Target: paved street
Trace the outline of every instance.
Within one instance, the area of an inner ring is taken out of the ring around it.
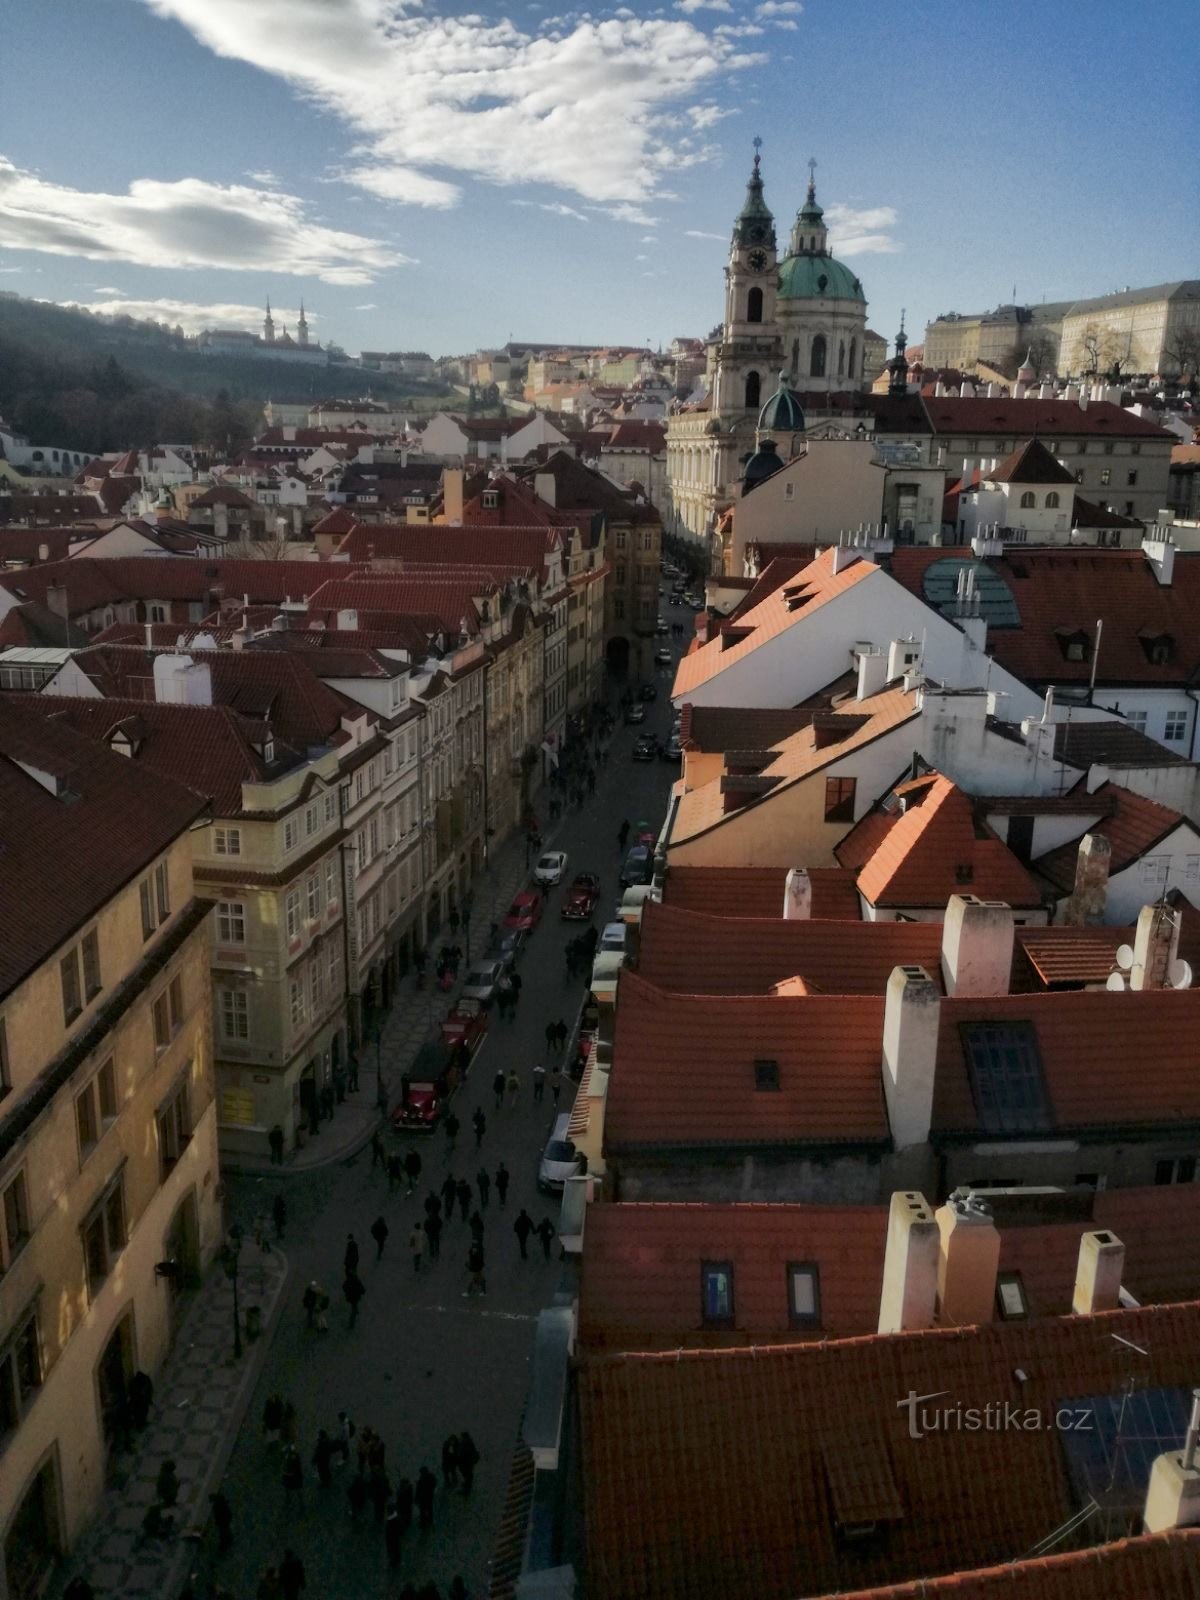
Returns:
[[[573,1020],[583,989],[565,982],[564,946],[581,928],[558,917],[563,888],[551,891],[546,915],[521,959],[523,990],[516,1020],[504,1024],[493,1011],[491,1029],[453,1106],[462,1124],[456,1153],[448,1160],[441,1131],[417,1144],[424,1162],[421,1190],[410,1200],[392,1194],[368,1147],[348,1159],[307,1174],[241,1174],[228,1180],[231,1216],[247,1223],[269,1211],[276,1192],[284,1193],[289,1215],[284,1248],[292,1265],[285,1307],[223,1485],[234,1509],[234,1548],[219,1559],[206,1547],[199,1566],[242,1600],[254,1597],[261,1572],[291,1544],[307,1565],[307,1597],[388,1596],[405,1583],[434,1581],[443,1589],[461,1572],[472,1595],[482,1592],[525,1397],[535,1318],[555,1292],[560,1270],[556,1243],[547,1262],[536,1238],[524,1263],[511,1225],[521,1207],[557,1223],[558,1199],[537,1194],[537,1161],[556,1112],[548,1089],[543,1104],[533,1102],[529,1072],[545,1055],[544,1026],[551,1019]],[[639,728],[617,727],[595,796],[546,833],[546,844],[569,851],[568,879],[579,869],[600,872],[604,890],[595,921],[608,920],[619,897],[617,832],[623,818],[660,823],[676,765],[630,761],[635,735],[669,732],[671,670],[658,670],[658,697]],[[339,1408],[383,1434],[389,1476],[415,1478],[424,1463],[440,1476],[432,1531],[409,1530],[400,1566],[391,1573],[370,1507],[356,1524],[349,1517],[346,1487],[353,1468],[335,1467],[333,1488],[320,1490],[310,1461],[318,1427],[335,1428]],[[487,1297],[465,1298],[469,1226],[456,1215],[443,1230],[440,1259],[414,1275],[406,1241],[425,1194],[451,1171],[473,1181],[482,1163],[492,1174],[502,1158],[512,1175],[506,1210],[499,1209],[494,1187],[486,1213]],[[296,1405],[305,1477],[303,1511],[288,1514],[280,1482],[278,1450],[263,1443],[260,1420],[264,1401],[276,1389]],[[382,1045],[383,1072],[394,1090],[423,1033],[444,1015],[449,998],[433,990],[400,1001]],[[440,1485],[441,1441],[468,1428],[482,1456],[471,1498]],[[473,942],[477,947],[493,915],[501,918],[521,862],[511,848],[475,893]],[[342,1261],[348,1230],[360,1241],[366,1296],[353,1331],[341,1295]],[[304,1287],[315,1277],[332,1297],[329,1332],[307,1331],[300,1303]],[[519,1102],[495,1111],[491,1085],[498,1067],[521,1074]],[[368,1228],[381,1213],[391,1231],[379,1264]],[[469,1118],[477,1105],[485,1110],[488,1128],[477,1156]],[[374,1062],[366,1060],[361,1093],[374,1090]],[[567,1110],[575,1086],[565,1078],[561,1110]]]

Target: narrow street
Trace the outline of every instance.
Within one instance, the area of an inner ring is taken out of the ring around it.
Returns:
[[[565,946],[582,926],[559,919],[565,884],[549,891],[545,914],[521,958],[522,993],[515,1021],[504,1023],[493,1009],[489,1033],[453,1103],[462,1127],[450,1158],[442,1130],[416,1142],[425,1167],[417,1194],[389,1193],[386,1174],[372,1163],[371,1150],[303,1176],[238,1175],[227,1180],[229,1218],[250,1227],[282,1192],[289,1212],[284,1248],[290,1263],[286,1305],[222,1485],[235,1514],[233,1548],[219,1559],[207,1542],[198,1570],[242,1600],[252,1600],[264,1567],[278,1562],[289,1544],[305,1562],[309,1597],[387,1596],[406,1583],[436,1582],[442,1592],[461,1573],[472,1596],[482,1593],[525,1398],[536,1316],[554,1295],[560,1272],[556,1242],[547,1261],[536,1237],[522,1262],[512,1223],[523,1206],[535,1222],[558,1219],[558,1197],[538,1194],[536,1166],[557,1112],[548,1088],[541,1105],[532,1099],[531,1070],[546,1055],[544,1029],[548,1020],[573,1022],[583,992],[580,982],[565,982]],[[640,726],[617,725],[595,795],[545,833],[545,847],[568,851],[567,883],[577,871],[596,871],[604,887],[594,921],[602,927],[620,898],[617,832],[623,819],[660,825],[677,763],[631,761],[636,736],[669,734],[672,667],[656,669],[657,696]],[[399,1567],[387,1567],[382,1529],[368,1507],[358,1522],[351,1521],[346,1491],[354,1467],[335,1466],[333,1487],[321,1490],[311,1460],[318,1427],[334,1433],[340,1409],[383,1435],[391,1484],[428,1464],[440,1481],[431,1531],[408,1530]],[[414,1273],[406,1241],[426,1196],[449,1172],[474,1182],[481,1165],[493,1176],[501,1159],[512,1174],[506,1209],[500,1209],[494,1185],[485,1217],[487,1296],[466,1298],[469,1228],[456,1211],[443,1230],[440,1259]],[[276,1390],[295,1405],[305,1479],[302,1512],[285,1509],[278,1447],[265,1444],[261,1428],[262,1404]],[[425,1008],[428,1027],[436,1026],[452,998],[432,990],[404,995],[382,1044],[382,1068],[395,1100],[400,1074],[414,1049],[413,1007]],[[482,1455],[471,1498],[441,1484],[441,1442],[466,1428]],[[343,1251],[350,1231],[359,1241],[366,1295],[354,1330],[341,1294]],[[507,889],[498,870],[475,887],[475,941],[506,910]],[[307,1331],[300,1296],[314,1277],[332,1297],[328,1332]],[[512,1066],[522,1079],[518,1104],[495,1110],[492,1079]],[[379,1263],[369,1228],[382,1213],[391,1231]],[[488,1118],[482,1148],[477,1154],[470,1116],[478,1105]],[[366,1057],[360,1095],[374,1093],[374,1061]],[[560,1111],[568,1110],[576,1087],[565,1075]],[[409,1149],[408,1140],[385,1129],[386,1148]]]

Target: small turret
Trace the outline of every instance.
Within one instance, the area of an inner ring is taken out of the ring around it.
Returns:
[[[740,245],[759,245],[775,248],[774,218],[765,201],[760,167],[762,139],[757,137],[753,141],[755,149],[752,172],[748,181],[745,202],[735,221],[733,240],[735,248]]]
[[[902,397],[907,394],[908,382],[908,364],[906,355],[907,339],[904,326],[905,313],[902,309],[900,328],[895,341],[895,354],[888,364],[889,378],[888,394],[892,397]]]
[[[275,342],[275,328],[268,297],[266,304],[266,313],[263,325],[263,342],[270,344]]]

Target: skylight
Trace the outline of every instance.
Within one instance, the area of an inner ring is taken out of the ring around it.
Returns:
[[[961,1024],[961,1033],[976,1110],[983,1130],[992,1133],[1037,1133],[1050,1129],[1051,1115],[1042,1070],[1036,1032],[1032,1022],[1006,1023],[975,1022]]]

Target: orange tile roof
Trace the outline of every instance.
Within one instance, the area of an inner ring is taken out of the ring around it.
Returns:
[[[1096,789],[1092,798],[1102,803],[1111,802],[1114,808],[1111,814],[1096,822],[1089,831],[1106,836],[1112,847],[1109,873],[1114,873],[1127,867],[1185,820],[1180,813],[1111,782],[1106,782]],[[1079,840],[1075,839],[1036,859],[1034,867],[1059,888],[1071,890],[1074,886]]]
[[[728,918],[781,916],[787,867],[670,866],[667,872],[664,884],[664,902],[678,909],[717,912]],[[854,873],[836,867],[810,868],[813,919],[860,920],[860,911]]]
[[[883,1000],[870,997],[681,996],[666,994],[627,968],[620,973],[615,1034],[605,1121],[605,1147],[610,1151],[647,1146],[722,1147],[835,1143],[874,1144],[890,1139],[882,1092],[880,1054]],[[771,1058],[779,1064],[779,1090],[755,1090],[754,1061]]]
[[[1017,941],[1038,979],[1047,987],[1067,983],[1102,984],[1116,967],[1115,952],[1122,943],[1132,943],[1135,929],[1108,926],[1083,927],[1061,925],[1048,928],[1018,928]]]
[[[1148,1387],[1191,1387],[1200,1368],[1200,1305],[1189,1303],[1102,1314],[773,1347],[615,1356],[584,1364],[578,1373],[589,1586],[608,1600],[791,1600],[1011,1562],[1053,1533],[1078,1508],[1055,1427],[943,1429],[910,1438],[905,1396],[946,1396],[946,1405],[1032,1409],[1051,1419],[1058,1404],[1090,1395],[1119,1393],[1130,1378]],[[831,1490],[900,1506],[884,1538],[844,1540],[833,1523]]]

